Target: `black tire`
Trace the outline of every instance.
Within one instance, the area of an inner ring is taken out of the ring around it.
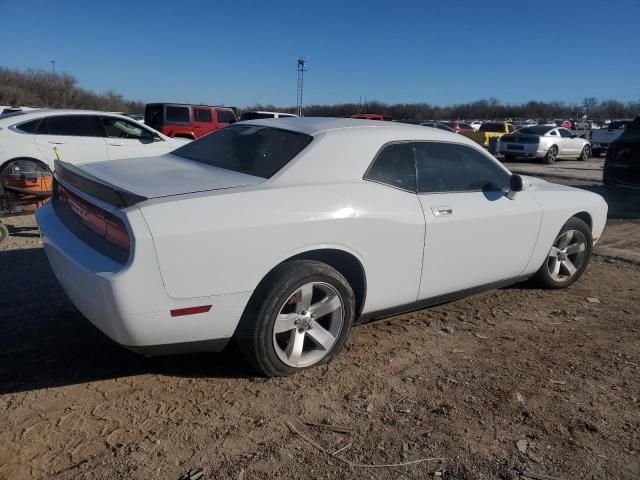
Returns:
[[[579,279],[588,266],[592,253],[593,245],[591,229],[584,221],[576,217],[571,217],[562,228],[554,241],[553,245],[540,268],[532,278],[533,283],[543,288],[554,289],[566,288]],[[559,239],[569,231],[575,231],[579,232],[583,235],[585,242],[584,256],[576,272],[566,279],[561,281],[554,279],[549,271],[551,259],[550,255]]]
[[[286,376],[308,368],[330,362],[341,350],[348,336],[355,317],[355,297],[351,287],[343,275],[328,265],[321,262],[309,260],[295,260],[281,264],[271,273],[254,293],[241,319],[235,335],[235,339],[244,358],[254,369],[262,375],[270,377]],[[328,285],[337,292],[342,303],[342,326],[332,346],[321,359],[311,365],[300,367],[291,366],[283,362],[276,352],[274,336],[274,327],[276,319],[282,308],[302,286],[311,282],[320,282]]]
[[[592,157],[598,158],[600,157],[602,153],[601,149],[597,148],[596,148],[592,150]]]
[[[558,151],[558,150],[557,146],[553,145],[554,146],[550,147],[545,156],[543,160],[543,163],[547,164],[551,164],[555,162],[557,157]]]
[[[579,161],[588,161],[591,155],[591,149],[589,145],[585,145],[579,157],[578,158]]]
[[[507,162],[513,162],[515,161],[517,157],[514,155],[509,154],[505,154],[504,156],[504,160]]]
[[[1,223],[0,224],[0,244],[4,242],[8,237],[9,236],[9,232],[7,226]]]

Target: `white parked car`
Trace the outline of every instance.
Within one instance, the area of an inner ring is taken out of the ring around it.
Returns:
[[[606,221],[607,203],[597,194],[513,174],[477,144],[458,134],[400,123],[324,118],[244,121],[201,138],[166,156],[72,166],[61,162],[56,165],[54,199],[36,212],[37,220],[51,267],[71,300],[85,316],[114,341],[139,352],[162,353],[221,349],[234,336],[248,362],[265,375],[284,375],[329,361],[340,351],[354,322],[410,311],[534,277],[543,287],[560,288],[574,283],[584,271]]]
[[[576,159],[586,161],[591,157],[591,149],[589,141],[562,127],[533,126],[521,128],[512,133],[501,137],[499,150],[505,157],[505,161],[512,161],[519,157],[540,159],[545,163],[553,163],[558,159]]]
[[[470,124],[474,131],[478,131],[483,122],[478,120],[474,120],[476,121],[472,121]]]
[[[122,115],[93,111],[67,110],[33,110],[0,115],[0,179],[14,161],[20,160],[22,166],[27,161],[46,166],[48,170],[52,170],[56,158],[55,147],[61,159],[72,164],[76,164],[135,157],[163,155],[180,146],[186,144],[190,140],[167,137],[156,131]]]

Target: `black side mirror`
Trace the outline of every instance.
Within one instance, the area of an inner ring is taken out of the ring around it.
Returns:
[[[510,184],[509,188],[510,188],[509,192],[507,193],[507,197],[512,200],[515,198],[515,193],[523,190],[523,181],[521,176],[516,174],[512,174],[510,178]]]

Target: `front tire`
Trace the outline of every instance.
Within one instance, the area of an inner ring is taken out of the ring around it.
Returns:
[[[336,270],[322,262],[307,260],[294,260],[278,266],[255,292],[241,319],[236,336],[241,353],[248,363],[262,375],[272,377],[289,375],[311,367],[330,362],[341,350],[348,336],[355,317],[355,299],[353,291],[347,280]]]
[[[558,148],[554,145],[548,150],[543,160],[543,162],[547,164],[551,164],[555,162],[557,157],[558,152]]]
[[[578,160],[583,161],[588,161],[591,155],[591,149],[589,145],[585,145],[582,151],[580,157],[579,155]]]
[[[592,253],[593,246],[591,229],[584,221],[576,217],[572,217],[562,228],[556,238],[543,264],[533,278],[534,282],[544,288],[556,289],[565,288],[577,281],[588,266]]]

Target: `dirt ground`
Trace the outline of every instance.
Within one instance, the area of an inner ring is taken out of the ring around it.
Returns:
[[[521,286],[495,291],[442,306],[354,328],[345,350],[333,363],[284,380],[255,378],[232,348],[222,353],[160,358],[143,358],[118,347],[96,330],[71,305],[53,278],[38,240],[32,216],[9,219],[14,235],[0,250],[0,479],[52,478],[57,479],[176,479],[193,467],[205,468],[205,479],[346,479],[515,479],[519,478],[606,479],[636,479],[640,477],[640,266],[596,256],[583,279],[566,291],[544,291]],[[433,459],[408,466],[367,467]]]

